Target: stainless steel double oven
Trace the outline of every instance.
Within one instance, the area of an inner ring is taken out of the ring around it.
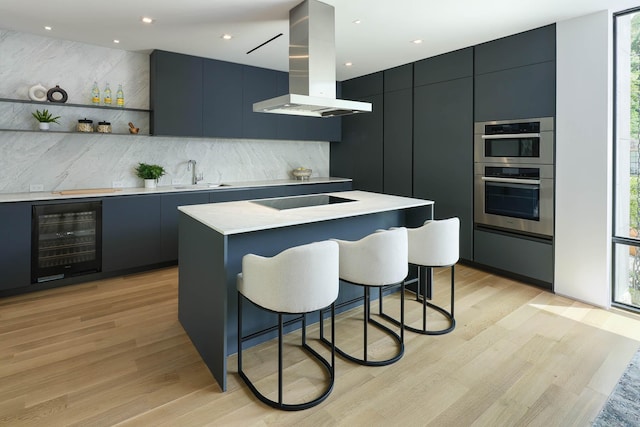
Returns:
[[[553,236],[554,224],[554,119],[550,117],[521,120],[513,120],[482,122],[476,122],[474,129],[474,186],[475,192],[474,221],[477,225],[502,229],[518,233],[535,235],[549,238]]]

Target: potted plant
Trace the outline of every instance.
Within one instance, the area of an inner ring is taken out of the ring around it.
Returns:
[[[158,179],[166,173],[165,169],[162,166],[153,164],[139,163],[135,169],[136,175],[140,178],[144,179],[145,188],[156,188]]]
[[[33,117],[39,122],[39,126],[40,130],[49,130],[50,123],[54,123],[59,124],[58,120],[61,116],[53,116],[46,108],[42,111],[38,110],[32,113]]]

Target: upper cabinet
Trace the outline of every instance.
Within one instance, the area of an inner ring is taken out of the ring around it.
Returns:
[[[203,136],[232,137],[237,137],[242,134],[243,80],[243,66],[239,64],[208,59],[204,59],[203,66]]]
[[[499,39],[475,46],[475,52],[474,65],[476,74],[483,74],[523,66],[550,61],[555,61],[556,53],[556,28],[554,24]]]
[[[253,103],[286,94],[288,90],[288,74],[284,72],[156,50],[151,55],[151,80],[150,84],[151,118],[151,133],[155,135],[197,137],[339,141],[341,136],[341,118],[321,118],[283,115],[253,112]]]
[[[480,121],[520,119],[555,116],[555,62],[546,62],[475,76],[475,120]]]
[[[337,117],[321,118],[312,117],[281,115],[276,115],[277,119],[277,135],[278,139],[306,139],[322,141],[341,141],[341,129],[342,117]],[[286,94],[289,90],[289,77],[287,73],[277,72],[277,91],[278,95]],[[339,84],[335,92],[339,94]]]
[[[474,91],[475,89],[474,104],[475,121],[515,119],[555,116],[555,58],[556,54],[555,41],[555,24],[475,46],[474,62],[475,72]]]
[[[255,67],[245,66],[243,69],[243,128],[242,137],[247,138],[256,138],[273,139],[277,138],[277,123],[278,115],[267,113],[257,113],[253,111],[253,103],[276,97],[283,94],[277,92],[277,83],[278,71]]]
[[[151,115],[150,132],[155,135],[186,136],[203,136],[203,58],[156,50],[150,56],[150,93]]]
[[[343,97],[347,99],[360,100],[363,98],[378,94],[382,94],[384,90],[384,76],[382,72],[375,73],[348,80],[343,82],[342,89]]]
[[[467,48],[440,55],[415,62],[414,71],[415,75],[414,79],[416,87],[431,84],[462,78],[473,76],[473,48]]]

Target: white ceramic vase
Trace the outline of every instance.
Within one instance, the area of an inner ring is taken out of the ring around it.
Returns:
[[[46,122],[39,122],[39,129],[43,131],[46,131],[50,129],[50,123]]]
[[[157,180],[155,179],[146,179],[145,178],[144,183],[145,188],[152,188],[152,189],[157,187]]]

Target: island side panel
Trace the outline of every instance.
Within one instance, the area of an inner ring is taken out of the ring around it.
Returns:
[[[179,265],[178,316],[181,323],[205,363],[220,386],[222,391],[226,390],[227,353],[225,336],[227,313],[227,279],[225,266],[227,238],[180,211],[179,216]]]
[[[248,252],[263,256],[273,256],[286,249],[295,246],[333,238],[348,240],[358,240],[379,229],[401,226],[418,227],[427,219],[433,218],[431,205],[423,207],[377,213],[266,230],[230,235],[228,240],[227,265],[228,272],[227,291],[228,304],[227,333],[227,354],[230,355],[237,352],[237,290],[234,272],[241,272],[241,258]],[[262,311],[248,303],[243,305],[243,331],[245,335],[274,325],[277,319],[275,315]],[[346,301],[362,295],[362,287],[341,283],[338,302]],[[246,346],[254,345],[272,338],[278,334],[274,331],[249,342]],[[318,315],[308,316],[308,324],[318,322]],[[345,306],[341,311],[347,310],[361,303]],[[286,330],[298,329],[300,325],[293,325]],[[372,298],[376,298],[378,293],[372,292]]]

